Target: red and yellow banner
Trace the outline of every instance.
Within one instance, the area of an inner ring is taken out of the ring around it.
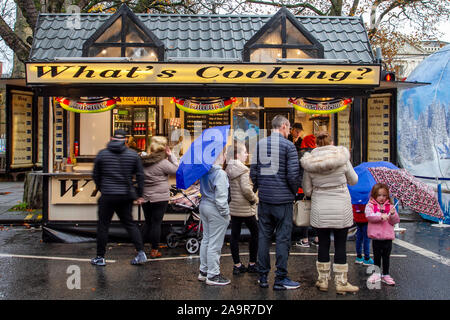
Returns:
[[[189,113],[200,114],[210,114],[221,113],[226,111],[232,107],[232,103],[236,102],[236,98],[213,99],[207,100],[182,99],[176,98],[172,98],[172,100],[179,109]]]
[[[320,101],[312,99],[304,98],[299,98],[295,99],[291,97],[288,101],[294,108],[302,112],[313,114],[329,114],[338,112],[344,110],[352,101],[351,97],[347,99],[341,98],[333,99],[324,101]]]
[[[63,97],[59,97],[55,99],[60,103],[61,107],[66,110],[78,113],[95,113],[104,112],[113,109],[116,105],[118,100],[114,98],[102,97],[82,97],[78,100],[74,100],[69,98]]]

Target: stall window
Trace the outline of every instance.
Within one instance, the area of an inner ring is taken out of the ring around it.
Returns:
[[[292,13],[285,9],[281,9],[278,13],[271,18],[244,46],[244,51],[243,55],[244,61],[259,62],[276,62],[279,58],[288,59],[300,59],[323,58],[323,46],[315,39],[313,35],[306,30]]]

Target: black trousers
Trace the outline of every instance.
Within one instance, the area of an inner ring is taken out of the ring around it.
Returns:
[[[389,262],[390,256],[392,249],[392,240],[377,240],[373,239],[372,242],[373,248],[374,264],[380,268],[381,271],[381,262],[382,264],[382,275],[389,275]]]
[[[331,235],[332,231],[334,235],[334,244],[335,250],[334,263],[341,264],[346,264],[346,247],[348,228],[339,229],[321,228],[316,228],[319,240],[318,259],[319,262],[330,262],[330,255]]]
[[[317,232],[315,228],[313,227],[301,227],[300,234],[300,239],[310,238],[313,237],[317,236]]]
[[[245,223],[250,232],[251,236],[249,243],[249,262],[256,262],[257,257],[258,245],[258,226],[257,221],[255,216],[247,217],[241,217],[231,216],[231,237],[230,246],[233,260],[235,265],[240,262],[239,251],[239,242],[241,233],[241,229],[242,223]]]
[[[145,218],[145,222],[143,230],[144,243],[150,241],[152,249],[158,249],[161,235],[161,227],[164,215],[167,209],[168,205],[168,201],[163,201],[159,202],[147,202],[142,204],[143,209]]]
[[[97,235],[97,256],[104,257],[108,240],[108,234],[109,228],[114,212],[118,215],[120,221],[125,228],[135,246],[137,251],[142,251],[144,248],[141,235],[137,225],[133,220],[131,213],[132,207],[132,200],[128,199],[128,196],[121,196],[113,195],[115,196],[102,195],[98,201],[98,212]]]

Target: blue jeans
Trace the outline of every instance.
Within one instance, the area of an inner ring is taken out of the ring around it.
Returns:
[[[271,246],[273,233],[275,233],[276,249],[276,276],[275,280],[282,280],[287,277],[287,268],[288,258],[291,242],[293,203],[283,204],[270,204],[262,202],[259,202],[258,207],[258,226],[259,230],[258,245],[258,252],[257,261],[259,268],[259,273],[267,275],[270,270],[270,258],[269,251]]]
[[[364,247],[364,259],[366,260],[370,259],[370,239],[367,234],[368,223],[357,223],[356,244],[356,252],[358,257],[362,257],[362,247]]]

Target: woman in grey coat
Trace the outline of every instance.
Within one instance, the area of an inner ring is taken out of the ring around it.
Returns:
[[[222,165],[224,161],[224,151],[222,151],[208,173],[203,175],[200,179],[200,191],[202,196],[199,208],[201,221],[203,226],[203,236],[200,248],[200,271],[198,277],[198,281],[205,281],[209,285],[218,285],[222,286],[230,283],[230,280],[223,277],[220,273],[220,257],[226,231],[230,221],[230,212],[228,202],[228,193],[229,185],[227,175],[222,169]]]
[[[169,175],[175,175],[178,168],[178,162],[167,145],[167,139],[164,137],[156,136],[152,138],[150,146],[151,153],[147,156],[142,157],[145,179],[143,196],[144,202],[142,205],[145,217],[145,223],[143,232],[144,236],[144,241],[149,238],[152,248],[150,254],[151,258],[161,257],[161,252],[158,251],[161,234],[161,226],[164,215],[167,209],[170,196],[170,187],[168,179]]]
[[[319,275],[316,285],[320,291],[328,291],[328,280],[330,276],[330,233],[334,234],[335,255],[333,269],[335,275],[336,293],[343,294],[349,292],[356,293],[359,289],[347,282],[348,265],[346,259],[346,245],[348,228],[353,225],[353,215],[350,195],[346,184],[355,185],[358,181],[358,177],[351,164],[349,151],[345,147],[333,145],[327,132],[317,135],[317,148],[302,157],[301,164],[304,169],[303,182],[303,188],[305,195],[311,197],[311,226],[317,229],[319,244],[318,260],[316,264]]]

